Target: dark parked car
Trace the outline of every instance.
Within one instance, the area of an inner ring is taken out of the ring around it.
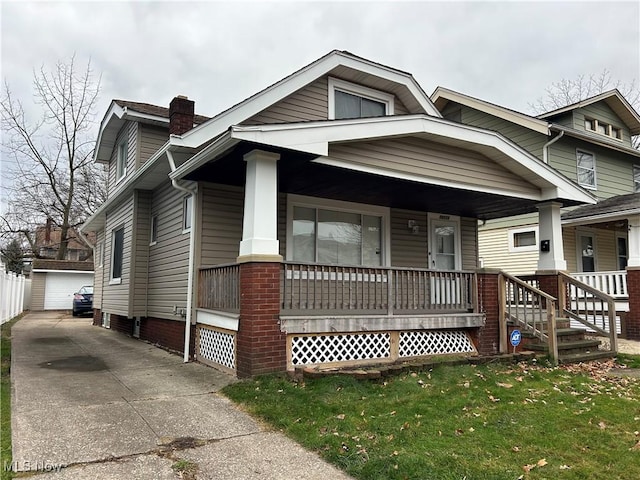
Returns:
[[[93,286],[82,286],[78,292],[74,293],[72,312],[72,316],[77,316],[82,313],[92,312]]]

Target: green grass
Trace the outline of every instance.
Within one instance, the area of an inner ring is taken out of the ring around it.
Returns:
[[[10,375],[11,353],[11,327],[23,316],[21,315],[0,326],[0,430],[2,433],[0,443],[0,479],[5,480],[15,477],[11,471],[5,471],[5,466],[10,465],[12,458],[11,431],[11,386]]]
[[[428,372],[417,372],[375,381],[356,380],[345,376],[333,376],[296,383],[280,376],[267,376],[227,386],[222,392],[251,412],[356,478],[363,479],[547,479],[640,479],[640,380],[607,378],[602,368],[572,366],[551,368],[521,363],[517,365],[439,366]]]

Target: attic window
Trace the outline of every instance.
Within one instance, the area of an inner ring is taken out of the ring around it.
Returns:
[[[618,140],[622,140],[622,130],[619,128],[598,120],[589,118],[585,118],[585,129],[591,131],[614,138]]]
[[[394,96],[383,92],[334,78],[330,77],[328,85],[329,119],[345,119],[374,117],[392,115],[394,110]]]

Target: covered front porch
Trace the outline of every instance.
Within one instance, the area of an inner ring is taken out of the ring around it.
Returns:
[[[196,222],[197,250],[196,356],[199,360],[225,366],[243,376],[294,368],[299,365],[328,365],[395,361],[425,355],[457,353],[480,354],[499,353],[500,338],[497,320],[498,292],[495,275],[478,269],[477,221],[538,211],[545,246],[541,256],[550,270],[562,266],[560,206],[592,201],[590,196],[538,161],[494,133],[465,128],[439,119],[411,118],[362,119],[289,126],[236,127],[209,147],[192,169],[178,168],[171,176],[198,182],[197,201],[201,222]],[[361,124],[386,124],[390,132],[371,135]],[[315,138],[303,142],[300,131]]]

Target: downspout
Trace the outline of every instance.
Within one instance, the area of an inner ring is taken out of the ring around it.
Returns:
[[[191,210],[191,221],[190,244],[189,244],[187,298],[185,325],[183,362],[188,364],[189,360],[190,335],[191,331],[193,287],[195,249],[196,235],[195,229],[196,227],[196,203],[194,198]],[[173,187],[178,190],[182,191],[195,197],[197,189],[189,189],[178,184],[177,179],[172,179],[171,182]],[[167,149],[166,153],[172,173],[177,169],[171,151]]]
[[[543,146],[543,162],[548,165],[548,147],[550,146],[561,138],[564,134],[564,130],[561,130],[559,134],[548,142]]]

